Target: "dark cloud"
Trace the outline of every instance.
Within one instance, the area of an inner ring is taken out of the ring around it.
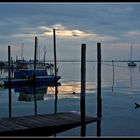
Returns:
[[[111,42],[112,43],[123,42],[128,44],[132,37],[130,34],[139,30],[140,20],[140,4],[112,4],[84,3],[78,4],[80,3],[66,4],[68,3],[62,4],[49,4],[45,3],[39,4],[35,3],[27,4],[29,3],[23,4],[12,4],[0,4],[0,48],[3,45],[8,45],[10,42],[14,45],[21,44],[18,42],[22,42],[22,40],[27,41],[28,45],[34,43],[34,35],[38,35],[43,40],[42,44],[46,44],[43,34],[46,30],[40,30],[39,27],[43,27],[48,28],[53,27],[53,25],[57,24],[61,25],[66,28],[67,33],[71,31],[73,38],[73,42],[79,42],[84,40],[79,38],[81,37],[77,32],[73,32],[73,30],[77,30],[89,34],[93,34],[92,38],[90,37],[84,38],[87,42],[103,41],[107,43]],[[69,46],[72,51],[74,47],[75,49],[74,45],[70,47],[67,43],[71,43],[71,38],[65,38],[66,42],[61,37],[61,43],[65,42],[65,46]],[[136,44],[140,43],[139,40],[139,31],[135,37]],[[49,41],[53,41],[48,36]],[[127,35],[129,32],[129,36]]]

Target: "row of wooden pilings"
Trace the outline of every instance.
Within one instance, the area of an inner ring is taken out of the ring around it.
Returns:
[[[85,136],[86,130],[86,125],[85,121],[86,113],[86,104],[85,100],[86,92],[86,44],[82,44],[81,47],[81,89],[80,100],[80,104],[81,122],[81,136]],[[97,118],[101,118],[102,116],[102,106],[101,89],[101,43],[97,43]],[[10,46],[8,46],[8,70],[9,88],[9,115],[10,119],[12,117],[11,106],[11,78],[10,73],[11,75],[10,66],[11,55],[10,52]],[[57,77],[57,68],[56,45],[55,29],[53,29],[53,33],[54,47],[54,58],[55,74],[55,78]],[[58,92],[57,85],[57,80],[55,79],[55,114],[57,111],[57,96]],[[35,45],[34,62],[34,69],[36,72],[36,61],[37,41],[37,37],[35,37]],[[100,133],[100,121],[97,121],[97,131],[97,136],[98,136],[102,135]],[[37,114],[36,110],[37,106],[37,104],[35,101],[35,115]],[[36,101],[36,98],[35,99]]]
[[[86,44],[82,44],[81,47],[81,89],[80,104],[81,120],[82,125],[81,126],[81,136],[85,136],[86,134],[86,125],[85,121],[86,113],[86,105],[85,101],[86,91]],[[102,115],[102,106],[101,89],[101,43],[97,43],[97,118],[100,118],[101,120]],[[102,135],[99,133],[101,133],[100,129],[101,125],[100,126],[101,121],[100,120],[98,121],[97,122],[97,136],[98,136]]]

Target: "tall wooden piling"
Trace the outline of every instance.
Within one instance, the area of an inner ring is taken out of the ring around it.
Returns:
[[[101,90],[101,43],[97,43],[97,117],[101,118],[100,117],[102,116],[101,111],[102,113],[102,105]]]
[[[56,40],[55,29],[53,29],[53,34],[54,48],[54,60],[55,74],[55,113],[57,113],[57,96],[58,92],[57,81],[57,62],[56,49]]]
[[[85,136],[86,130],[86,125],[85,118],[86,114],[85,107],[85,98],[86,84],[86,44],[82,44],[81,49],[81,89],[80,100],[80,104],[81,118],[81,136]]]
[[[97,43],[97,117],[100,118],[102,117],[102,105],[101,90],[101,43]],[[101,136],[101,120],[98,120],[97,123],[97,136]]]
[[[36,36],[35,39],[35,45],[34,58],[34,73],[33,77],[34,89],[34,110],[36,116],[37,114],[37,106],[36,93],[36,68],[37,54],[38,40]]]
[[[11,108],[11,101],[12,103],[11,98],[11,48],[12,47],[8,46],[8,75],[9,89],[9,115],[10,119],[12,115]]]

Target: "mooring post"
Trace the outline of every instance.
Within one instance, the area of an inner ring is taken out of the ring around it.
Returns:
[[[86,113],[85,108],[85,98],[86,84],[86,44],[82,44],[81,49],[81,92],[80,96],[81,94],[80,99],[80,104],[81,118],[81,136],[85,136],[86,130],[86,124],[85,117]]]
[[[57,96],[58,92],[57,83],[57,64],[56,51],[56,40],[55,33],[55,29],[53,29],[53,34],[54,48],[54,60],[55,74],[55,113],[57,113]]]
[[[102,105],[101,90],[101,43],[97,43],[97,118],[101,118],[102,116]],[[98,120],[97,123],[97,136],[101,136],[101,120]]]
[[[100,117],[102,116],[101,111],[102,113],[102,105],[101,90],[101,43],[97,43],[97,117],[101,118]]]
[[[37,115],[37,106],[36,93],[36,68],[37,54],[38,40],[36,36],[35,38],[35,45],[34,58],[34,70],[33,77],[34,91],[34,99],[35,111],[35,115]]]
[[[9,117],[10,119],[12,115],[11,108],[11,49],[10,51],[11,47],[9,45],[8,48],[8,80],[9,86],[8,84],[9,88]]]

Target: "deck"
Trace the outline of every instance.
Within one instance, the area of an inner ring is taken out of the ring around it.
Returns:
[[[51,114],[45,114],[28,116],[18,117],[8,118],[4,118],[0,119],[0,136],[50,136],[63,131],[76,127],[81,125],[81,115],[76,112],[59,112],[61,113]],[[95,122],[100,119],[97,118],[86,116],[85,121],[86,119],[86,124],[88,123]]]

